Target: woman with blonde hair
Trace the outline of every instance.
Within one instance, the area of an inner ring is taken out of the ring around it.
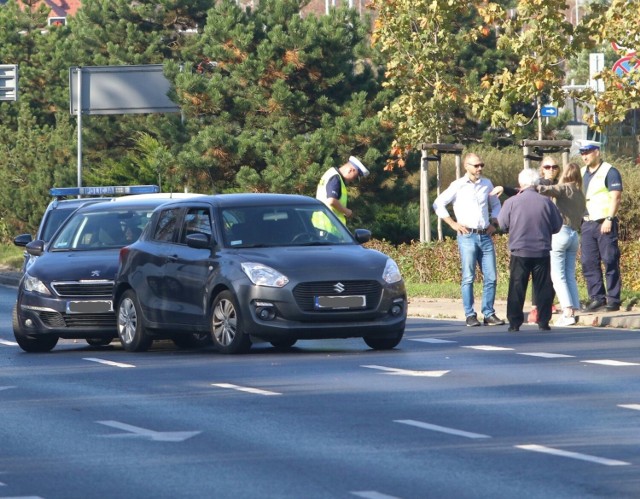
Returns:
[[[570,162],[564,169],[557,185],[537,185],[538,192],[546,196],[552,197],[563,217],[563,226],[559,233],[552,235],[551,266],[551,276],[554,288],[564,314],[556,321],[555,326],[567,326],[576,324],[575,311],[580,309],[580,304],[575,270],[577,253],[579,245],[579,231],[584,213],[586,201],[582,189],[582,178],[579,165]]]

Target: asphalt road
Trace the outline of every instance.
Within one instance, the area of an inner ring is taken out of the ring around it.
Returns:
[[[405,338],[396,351],[373,352],[360,339],[301,342],[289,352],[279,352],[265,344],[255,346],[247,356],[223,356],[212,350],[180,351],[169,342],[157,343],[148,353],[125,353],[117,342],[106,348],[91,348],[83,341],[64,340],[49,354],[24,354],[13,340],[10,321],[15,289],[0,285],[0,497],[75,498],[356,498],[542,498],[639,497],[640,489],[640,331],[580,327],[508,334],[503,327],[466,328],[461,322],[411,318]]]

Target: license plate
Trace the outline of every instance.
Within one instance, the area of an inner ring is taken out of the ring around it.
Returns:
[[[315,309],[347,309],[366,308],[366,295],[353,295],[351,296],[319,296],[315,297]]]
[[[69,301],[67,304],[67,313],[72,314],[83,314],[104,313],[113,312],[112,301],[110,300],[96,300],[94,301]]]

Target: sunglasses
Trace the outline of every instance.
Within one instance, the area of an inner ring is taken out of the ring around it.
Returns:
[[[469,163],[466,165],[475,168],[484,168],[485,164],[484,163],[472,164]]]
[[[543,169],[547,170],[550,169],[559,169],[559,166],[554,164],[555,165],[545,165],[544,164]]]

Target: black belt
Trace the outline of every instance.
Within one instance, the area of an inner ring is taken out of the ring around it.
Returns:
[[[484,235],[488,234],[488,233],[487,229],[482,229],[468,228],[466,229],[470,232],[468,233]]]

